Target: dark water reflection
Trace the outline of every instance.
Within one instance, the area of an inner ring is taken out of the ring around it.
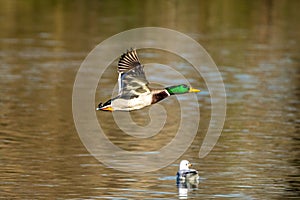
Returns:
[[[175,178],[179,160],[172,165],[155,172],[142,174],[130,174],[114,170],[101,164],[88,153],[81,142],[74,127],[71,105],[72,89],[77,70],[85,57],[94,46],[113,34],[132,28],[144,26],[160,26],[178,30],[189,35],[198,41],[206,48],[217,64],[225,82],[228,106],[225,126],[220,139],[212,152],[202,160],[198,158],[199,144],[201,144],[210,119],[210,100],[204,82],[192,72],[188,70],[182,73],[194,84],[204,91],[198,95],[201,111],[201,120],[198,134],[192,145],[182,157],[189,159],[200,172],[202,178],[197,188],[188,191],[188,197],[192,199],[207,198],[270,199],[296,198],[300,195],[299,170],[300,90],[299,86],[300,74],[300,54],[299,1],[119,1],[39,1],[35,0],[21,1],[9,1],[1,0],[0,15],[1,30],[0,35],[0,110],[1,183],[0,196],[6,199],[75,199],[79,198],[94,199],[99,198],[158,199],[162,198],[177,199],[178,195]],[[158,135],[156,142],[145,146],[145,150],[154,150],[161,147],[174,136],[173,131],[178,127],[173,125],[169,127],[165,135]],[[120,138],[121,132],[112,132],[109,136],[116,144],[129,149],[142,148],[130,137]],[[114,70],[107,70],[104,85],[110,89],[117,74]],[[161,103],[166,107],[175,105],[178,101],[174,98]],[[97,94],[101,100],[109,97],[109,91]],[[136,113],[138,123],[146,123],[138,118],[145,112]],[[146,56],[142,59],[157,61],[154,57]],[[97,117],[109,117],[109,113],[101,113]],[[172,62],[168,60],[158,58],[162,62]]]

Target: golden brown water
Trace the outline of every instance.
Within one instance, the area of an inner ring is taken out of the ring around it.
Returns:
[[[0,77],[0,150],[0,196],[4,199],[93,199],[101,198],[138,199],[178,199],[178,189],[175,182],[175,176],[180,159],[173,164],[158,171],[140,174],[132,174],[118,171],[103,165],[90,155],[80,140],[74,125],[72,113],[72,89],[77,71],[87,54],[100,42],[113,35],[132,28],[151,26],[158,26],[174,29],[189,35],[205,47],[216,63],[222,75],[226,89],[227,99],[227,114],[224,128],[217,144],[204,160],[198,158],[199,146],[202,142],[210,117],[210,97],[205,85],[190,69],[183,72],[195,86],[200,87],[202,91],[198,96],[201,113],[198,135],[188,150],[181,158],[188,158],[200,172],[201,180],[197,188],[187,193],[190,199],[232,198],[243,199],[274,199],[297,198],[300,194],[299,160],[300,108],[300,30],[299,21],[300,17],[298,1],[97,1],[40,1],[36,0],[10,1],[0,0]],[[126,135],[114,128],[110,113],[97,113],[99,119],[110,131],[108,137],[116,144],[127,150],[138,149],[152,151],[161,147],[175,135],[177,117],[168,119],[169,124],[163,135],[156,135],[154,143],[144,140],[137,146],[137,140]],[[98,93],[99,101],[108,99],[117,74],[115,70],[107,70],[102,83],[107,90]],[[147,108],[133,114],[137,123],[142,125],[148,122],[145,115]],[[175,97],[160,103],[168,108],[178,104]],[[144,56],[142,60],[160,62],[159,58]],[[161,62],[172,62],[172,58],[166,59]]]

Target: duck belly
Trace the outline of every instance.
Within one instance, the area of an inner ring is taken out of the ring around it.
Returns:
[[[129,111],[143,108],[144,107],[151,105],[152,99],[152,95],[142,95],[136,98],[128,99],[119,98],[112,101],[112,106],[113,110],[118,111]]]

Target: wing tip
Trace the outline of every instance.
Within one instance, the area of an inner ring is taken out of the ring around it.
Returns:
[[[121,55],[121,56],[118,63],[118,72],[121,73],[130,69],[137,66],[138,65],[140,65],[140,63],[136,50],[136,48],[129,48],[131,49],[127,49],[127,51]]]

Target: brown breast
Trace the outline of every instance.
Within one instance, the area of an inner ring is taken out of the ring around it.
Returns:
[[[152,91],[153,93],[151,105],[152,104],[156,103],[168,97],[169,96],[170,96],[166,90],[158,90],[156,91]]]

